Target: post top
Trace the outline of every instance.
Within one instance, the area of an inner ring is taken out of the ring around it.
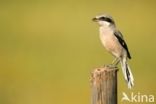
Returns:
[[[118,71],[118,67],[109,65],[105,65],[105,66],[97,68],[94,68],[96,69],[92,72],[99,72],[108,71],[106,72],[114,71]]]

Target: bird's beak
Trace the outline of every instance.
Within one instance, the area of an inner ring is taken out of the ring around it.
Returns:
[[[97,22],[99,20],[97,18],[93,18],[92,21]]]

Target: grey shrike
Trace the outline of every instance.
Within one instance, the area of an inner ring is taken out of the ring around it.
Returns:
[[[134,87],[134,79],[130,68],[128,64],[128,59],[131,59],[131,55],[130,54],[127,46],[125,41],[124,41],[123,37],[121,33],[116,27],[115,23],[112,17],[109,15],[103,14],[105,15],[100,15],[95,17],[94,19],[93,17],[93,21],[97,22],[99,25],[100,39],[103,45],[109,53],[111,53],[115,58],[115,60],[113,60],[112,64],[116,66],[119,62],[121,63],[121,67],[123,72],[124,77],[128,85],[128,88],[132,88],[133,85]]]

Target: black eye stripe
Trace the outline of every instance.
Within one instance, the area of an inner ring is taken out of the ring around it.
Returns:
[[[99,20],[101,20],[105,21],[107,19],[104,17],[100,17]]]
[[[112,19],[105,17],[100,17],[99,20],[106,21],[111,23],[115,23],[114,22]]]

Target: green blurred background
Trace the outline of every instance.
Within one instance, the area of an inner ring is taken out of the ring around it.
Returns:
[[[118,102],[121,104],[122,90],[128,94],[131,92],[145,94],[152,94],[156,96],[156,65],[155,67],[156,61],[156,0],[79,0],[13,0],[1,0],[0,3],[0,104],[90,104],[91,96],[91,91],[89,79],[91,71],[95,68],[105,64],[111,63],[113,57],[105,51],[99,39],[98,26],[90,20],[98,14],[105,13],[111,14],[114,18],[118,27],[122,32],[127,43],[133,59],[129,61],[135,78],[135,86],[132,90],[128,90],[125,82],[123,78],[121,70],[119,72],[118,96],[119,94]],[[124,104],[128,104],[125,101]]]

